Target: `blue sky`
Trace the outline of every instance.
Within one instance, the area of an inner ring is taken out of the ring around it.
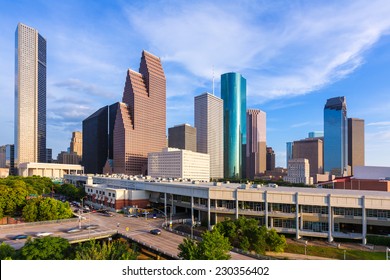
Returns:
[[[212,92],[213,67],[215,78],[215,94],[220,97],[220,74],[228,72],[240,72],[247,80],[247,107],[261,109],[267,113],[267,145],[273,147],[277,155],[276,160],[278,166],[285,166],[286,142],[306,138],[309,131],[323,131],[323,108],[328,98],[346,95],[348,116],[365,119],[366,165],[379,166],[390,166],[390,35],[390,2],[386,1],[191,1],[98,1],[90,0],[50,1],[14,1],[0,0],[0,124],[1,130],[0,145],[13,143],[14,105],[14,37],[17,23],[21,22],[37,29],[47,40],[47,146],[53,148],[53,157],[69,146],[72,131],[81,130],[81,121],[101,107],[121,100],[127,68],[138,70],[142,49],[146,50],[162,58],[167,80],[167,127],[184,122],[193,124],[193,97],[207,91]]]

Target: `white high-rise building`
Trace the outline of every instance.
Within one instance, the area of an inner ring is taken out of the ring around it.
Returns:
[[[224,176],[223,131],[223,100],[211,94],[206,92],[194,98],[195,126],[197,130],[197,152],[210,154],[210,174],[211,178],[223,178]]]
[[[19,22],[16,30],[15,47],[16,51],[15,58],[15,137],[15,165],[26,162],[46,162],[46,39],[41,36],[38,31]]]
[[[310,167],[309,160],[304,158],[298,158],[296,159],[292,159],[288,161],[288,167],[287,176],[284,177],[284,181],[292,183],[302,183],[307,185],[312,184],[313,184],[313,179],[310,175]]]
[[[188,179],[208,182],[210,179],[210,156],[207,154],[195,152],[188,150],[173,148],[165,148],[160,152],[148,153],[148,175],[154,178],[162,177],[163,178],[175,178]]]

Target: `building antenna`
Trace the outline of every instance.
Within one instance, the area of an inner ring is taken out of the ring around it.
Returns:
[[[214,65],[212,65],[212,95],[214,95]]]

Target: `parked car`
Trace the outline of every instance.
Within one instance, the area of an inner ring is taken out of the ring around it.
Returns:
[[[27,239],[28,237],[29,236],[25,235],[21,234],[23,235],[17,235],[12,238],[14,240]]]
[[[154,235],[161,235],[161,230],[159,229],[153,229],[149,231],[151,232],[150,233]]]
[[[38,237],[44,237],[49,236],[53,234],[52,232],[40,232],[35,235]]]

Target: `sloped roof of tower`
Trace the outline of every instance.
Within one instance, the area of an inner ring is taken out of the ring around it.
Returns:
[[[157,75],[165,79],[165,75],[160,58],[144,50],[143,49],[142,55],[139,72],[143,75],[148,75],[152,74],[153,75]],[[143,66],[143,63],[145,67],[146,65],[146,70]]]

